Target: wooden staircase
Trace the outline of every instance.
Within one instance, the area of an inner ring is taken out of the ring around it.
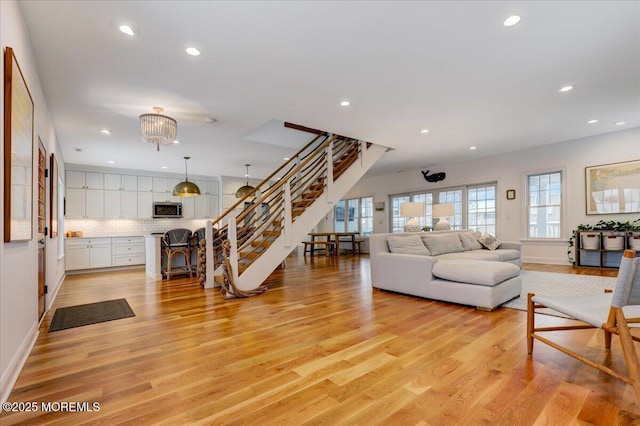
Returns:
[[[253,193],[239,200],[219,217],[207,223],[207,240],[213,241],[212,245],[206,244],[206,273],[200,280],[205,287],[213,287],[215,277],[209,271],[219,270],[224,261],[219,248],[223,240],[228,240],[230,244],[229,257],[234,285],[243,291],[257,288],[332,207],[386,151],[386,147],[341,136],[318,132],[317,136],[288,161],[275,171],[255,188]],[[239,212],[235,211],[246,202],[248,206]]]

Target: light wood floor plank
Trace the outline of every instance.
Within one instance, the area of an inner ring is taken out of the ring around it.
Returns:
[[[473,308],[371,289],[367,256],[315,257],[311,259],[291,255],[285,269],[276,270],[267,280],[269,290],[259,297],[237,300],[222,300],[217,290],[202,289],[195,278],[177,278],[166,282],[147,279],[141,270],[76,275],[66,278],[52,309],[44,318],[37,341],[8,401],[69,401],[101,403],[99,412],[0,413],[0,424],[101,424],[172,425],[251,424],[318,425],[384,424],[395,425],[501,424],[510,425],[557,424],[640,425],[640,405],[630,387],[539,343],[530,358],[526,353],[526,313],[509,309],[481,313]],[[47,331],[55,308],[125,297],[137,316],[53,333]],[[602,336],[590,330],[558,337],[567,345],[588,345],[588,356],[607,360],[611,366],[620,367],[623,361],[616,338],[610,354],[602,351]],[[567,273],[615,276],[615,270],[526,264],[523,269]],[[555,325],[565,320],[541,315],[538,325]]]

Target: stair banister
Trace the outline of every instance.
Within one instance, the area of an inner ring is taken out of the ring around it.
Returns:
[[[290,178],[286,183],[284,187],[284,220],[282,226],[282,230],[284,238],[284,242],[285,246],[291,247],[293,244],[292,219],[292,208],[291,185],[293,178]]]

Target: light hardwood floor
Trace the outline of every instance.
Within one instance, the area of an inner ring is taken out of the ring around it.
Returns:
[[[163,282],[147,279],[141,270],[70,276],[65,280],[52,310],[45,315],[37,342],[10,396],[9,401],[60,402],[99,402],[99,412],[1,413],[0,424],[160,424],[329,424],[452,425],[456,424],[553,425],[584,424],[614,425],[640,424],[640,406],[630,387],[539,343],[532,357],[527,356],[525,338],[526,312],[503,308],[490,312],[371,289],[367,255],[305,258],[290,255],[286,269],[278,270],[268,279],[269,291],[249,299],[224,301],[216,290],[202,290],[195,279],[178,278]],[[51,333],[47,331],[55,308],[125,297],[135,312],[135,317]],[[615,341],[610,355],[602,350],[602,335],[588,330],[563,339],[566,344],[587,344],[589,355],[619,367],[622,361],[619,342]],[[526,265],[525,269],[616,275],[615,271]],[[538,324],[554,324],[565,320],[541,315]]]

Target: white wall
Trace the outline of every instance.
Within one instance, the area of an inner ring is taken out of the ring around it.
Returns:
[[[0,243],[0,400],[5,401],[38,333],[37,296],[37,225],[35,220],[37,195],[35,184],[33,190],[33,240],[25,242]],[[60,172],[64,175],[64,160],[58,146],[55,133],[41,87],[28,34],[17,2],[10,0],[1,0],[0,5],[0,42],[3,58],[5,47],[12,47],[33,99],[35,111],[34,157],[33,182],[37,183],[37,142],[39,135],[47,151],[47,155],[54,153],[57,158]],[[46,280],[49,290],[47,301],[47,310],[64,276],[63,260],[58,259],[58,238],[46,238],[47,259]],[[0,188],[0,210],[4,211],[4,191],[3,184]],[[4,117],[4,103],[0,101],[0,117]],[[0,122],[0,134],[4,135],[4,118]],[[4,150],[0,150],[0,164],[4,164]],[[0,220],[0,233],[4,234],[4,224]],[[4,82],[4,60],[0,73]],[[47,194],[49,189],[47,181]]]
[[[531,262],[567,264],[567,240],[575,226],[582,223],[595,223],[601,219],[608,220],[625,221],[637,219],[640,214],[596,215],[586,215],[585,186],[585,167],[589,166],[640,159],[640,127],[601,135],[585,138],[469,161],[431,166],[431,172],[446,172],[446,180],[434,184],[425,181],[419,169],[370,178],[363,179],[346,194],[345,199],[374,195],[374,201],[385,201],[385,211],[374,213],[374,233],[388,232],[389,218],[389,195],[410,191],[427,190],[469,184],[497,181],[499,197],[497,204],[497,236],[506,241],[523,241],[523,260]],[[562,234],[562,241],[526,241],[525,175],[531,172],[560,169],[565,172],[565,198]],[[506,200],[506,189],[516,189],[516,200]]]

